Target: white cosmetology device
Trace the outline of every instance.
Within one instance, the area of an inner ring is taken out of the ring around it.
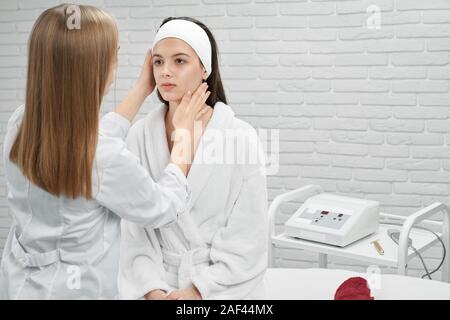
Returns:
[[[289,236],[333,245],[343,247],[353,242],[371,234],[379,229],[379,202],[324,193],[323,193],[316,196],[311,197],[285,222],[285,234]]]

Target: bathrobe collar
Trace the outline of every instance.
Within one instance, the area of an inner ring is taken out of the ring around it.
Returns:
[[[199,195],[205,186],[216,164],[215,163],[207,164],[202,162],[202,150],[207,150],[212,143],[217,143],[217,139],[214,139],[214,134],[221,132],[225,138],[226,129],[231,127],[231,123],[234,117],[234,113],[229,106],[221,102],[217,102],[214,107],[212,116],[200,140],[194,159],[187,177],[188,182],[191,189],[191,200],[188,209],[190,210],[195,203]],[[167,141],[165,126],[165,116],[168,107],[163,104],[148,114],[146,118],[145,132],[146,140],[152,144],[148,150],[153,154],[147,154],[146,157],[154,161],[149,161],[149,167],[152,173],[153,177],[159,177],[160,174],[168,164],[170,157]],[[154,152],[158,152],[160,156],[155,156]]]

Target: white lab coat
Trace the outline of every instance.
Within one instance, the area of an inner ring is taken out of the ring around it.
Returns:
[[[179,168],[172,164],[166,167],[157,185],[145,170],[139,163],[139,159],[126,149],[125,138],[131,122],[114,112],[106,114],[100,121],[100,129],[93,173],[93,199],[56,197],[33,184],[23,176],[18,167],[9,160],[9,153],[23,115],[23,105],[13,115],[9,121],[3,151],[9,202],[13,221],[4,250],[0,268],[0,299],[110,299],[117,298],[117,280],[119,260],[120,236],[120,217],[144,225],[155,227],[166,225],[175,222],[179,215],[184,211],[190,195],[186,179]]]
[[[216,138],[218,133],[226,134],[233,133],[239,135],[243,132],[249,133],[252,138],[245,143],[238,144],[238,154],[256,152],[255,148],[258,143],[256,132],[250,125],[236,118],[230,107],[222,103],[216,103],[212,116],[199,145],[187,179],[193,193],[187,211],[177,223],[170,226],[153,229],[148,227],[144,228],[133,223],[122,221],[122,235],[119,286],[119,296],[124,299],[142,299],[145,294],[154,289],[162,289],[167,292],[194,284],[198,289],[204,299],[261,299],[265,297],[264,273],[267,267],[267,238],[268,234],[267,209],[267,193],[263,154],[259,153],[258,162],[243,161],[239,164],[212,163],[206,159],[206,150],[218,150],[224,147],[224,142]],[[143,119],[139,121],[131,128],[127,141],[128,149],[137,154],[154,179],[158,180],[169,160],[164,118],[167,108],[162,104],[158,109],[153,110]]]

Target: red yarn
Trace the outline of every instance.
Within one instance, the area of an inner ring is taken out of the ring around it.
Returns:
[[[370,293],[371,293],[367,282],[365,278],[359,277],[352,277],[343,282],[338,288],[335,293],[334,300],[374,300],[374,297],[371,297]]]

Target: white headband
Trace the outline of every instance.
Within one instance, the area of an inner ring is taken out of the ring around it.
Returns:
[[[205,31],[200,26],[193,22],[180,19],[173,19],[161,26],[156,35],[153,42],[152,49],[153,51],[156,44],[163,39],[171,37],[181,39],[191,46],[200,59],[207,72],[208,77],[211,73],[211,59],[212,53],[210,41]]]

